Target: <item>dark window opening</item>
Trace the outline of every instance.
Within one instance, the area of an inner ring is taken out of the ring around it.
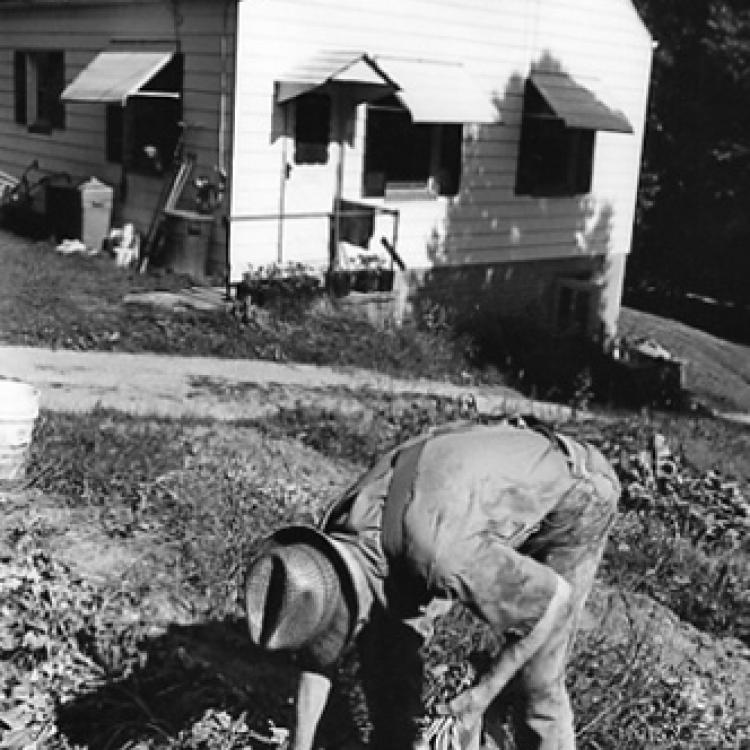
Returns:
[[[107,120],[106,159],[114,163],[124,163],[133,172],[148,175],[160,175],[170,168],[180,134],[182,79],[182,57],[176,54],[170,62],[145,85],[141,89],[139,93],[129,97],[125,106],[111,104],[107,106]],[[147,96],[148,92],[173,93],[178,97],[162,96]]]
[[[106,108],[106,131],[107,135],[106,144],[106,155],[107,161],[115,163],[121,163],[123,158],[123,140],[124,110],[122,106],[118,104],[108,104]]]
[[[383,197],[389,187],[423,189],[435,195],[451,196],[458,193],[460,180],[462,141],[462,126],[458,124],[414,124],[410,116],[393,97],[389,97],[368,107],[365,142],[364,193],[365,197]]]
[[[515,192],[520,195],[559,197],[585,194],[590,191],[592,174],[595,130],[567,127],[562,119],[558,118],[531,84],[527,83],[524,101],[524,109],[518,159]]]
[[[14,55],[14,102],[16,123],[27,126],[31,132],[50,134],[52,129],[65,129],[65,112],[64,105],[60,97],[65,85],[65,74],[64,55],[63,51],[43,50],[16,51]]]
[[[326,164],[329,157],[328,149],[330,137],[331,113],[331,101],[329,96],[322,94],[304,94],[296,99],[295,110],[295,145],[294,160],[296,164]]]
[[[570,333],[587,333],[591,301],[591,295],[589,291],[572,288],[568,286],[561,286],[558,303],[557,318],[558,331]]]
[[[27,83],[26,54],[17,50],[14,55],[14,83],[15,105],[15,120],[17,124],[26,125],[28,120],[27,105]]]

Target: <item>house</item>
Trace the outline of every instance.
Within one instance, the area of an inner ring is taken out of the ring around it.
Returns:
[[[19,177],[34,163],[28,178],[33,182],[47,178],[64,186],[68,175],[72,184],[92,176],[114,188],[113,225],[120,226],[131,221],[143,234],[148,231],[168,179],[171,159],[180,140],[185,154],[194,157],[180,208],[195,207],[193,180],[199,179],[218,186],[231,163],[234,50],[237,8],[234,0],[208,2],[204,0],[136,0],[128,3],[122,0],[0,0],[0,170]],[[220,214],[213,222],[193,215],[188,231],[202,230],[211,240],[208,268],[221,274],[225,265],[225,235]]]
[[[35,157],[48,169],[93,175],[116,186],[116,220],[147,226],[163,182],[164,163],[178,136],[177,121],[186,122],[185,149],[195,154],[193,172],[212,182],[227,174],[226,198],[214,222],[210,270],[225,266],[230,281],[238,281],[249,268],[298,262],[321,268],[337,267],[359,247],[366,256],[394,246],[407,268],[399,277],[413,295],[426,288],[458,303],[491,298],[501,314],[529,314],[554,330],[576,329],[609,339],[616,330],[626,257],[630,249],[653,44],[629,0],[355,0],[94,1],[0,0],[0,170],[18,173]],[[189,183],[182,202],[192,201]]]

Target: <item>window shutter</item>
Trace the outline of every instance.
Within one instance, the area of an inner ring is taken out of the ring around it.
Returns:
[[[295,114],[295,148],[294,159],[296,164],[323,164],[328,162],[328,146],[330,137],[331,117],[331,102],[329,96],[318,94],[306,94],[297,98]]]
[[[124,113],[124,108],[119,104],[108,104],[106,108],[106,157],[108,162],[117,163],[122,163],[123,159]]]
[[[14,54],[14,83],[15,105],[15,120],[17,124],[23,125],[27,124],[27,86],[26,53],[17,50]]]
[[[591,130],[579,130],[578,135],[576,172],[574,179],[574,191],[578,194],[585,194],[590,192],[592,178],[595,135],[595,131]]]
[[[65,87],[65,77],[64,52],[55,52],[50,54],[49,65],[49,79],[48,90],[50,99],[49,106],[50,123],[53,128],[64,129],[65,125],[65,109],[63,101],[61,99],[61,94]]]

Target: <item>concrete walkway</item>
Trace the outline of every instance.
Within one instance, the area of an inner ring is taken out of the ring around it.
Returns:
[[[273,413],[281,406],[293,406],[298,403],[345,410],[362,409],[362,399],[368,392],[398,396],[414,394],[454,397],[473,397],[480,412],[485,414],[528,413],[553,421],[566,421],[572,414],[567,407],[526,399],[515,390],[503,387],[464,387],[436,381],[393,378],[377,372],[352,368],[336,368],[253,360],[235,360],[143,354],[71,351],[0,345],[0,378],[19,379],[38,388],[41,408],[63,411],[87,411],[97,407],[109,408],[135,414],[175,417],[187,416],[225,420],[250,419]]]

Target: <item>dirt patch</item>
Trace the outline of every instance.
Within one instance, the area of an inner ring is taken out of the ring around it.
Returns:
[[[219,360],[197,357],[177,358],[163,355],[69,351],[0,346],[0,377],[20,379],[33,385],[41,392],[41,407],[61,411],[85,412],[97,408],[108,408],[146,416],[209,418],[228,421],[258,418],[272,414],[282,405],[293,406],[296,402],[315,403],[323,400],[334,409],[338,400],[366,400],[371,394],[399,396],[432,394],[438,397],[472,397],[486,410],[498,410],[519,401],[530,402],[514,390],[503,386],[463,386],[421,378],[403,378],[361,369],[318,367],[301,364],[285,364],[254,360]],[[570,411],[565,406],[539,404],[552,414]]]
[[[8,539],[19,533],[30,534],[43,541],[45,549],[57,559],[76,568],[82,576],[92,581],[106,585],[126,577],[127,573],[149,550],[153,543],[145,534],[126,545],[108,536],[98,522],[98,518],[88,510],[69,507],[58,498],[33,490],[3,494],[2,511],[0,518],[0,538]]]
[[[578,715],[587,716],[578,725],[578,740],[582,747],[634,747],[633,738],[638,737],[637,747],[703,747],[736,748],[750,737],[750,708],[746,699],[750,692],[750,650],[734,638],[717,639],[684,623],[670,610],[647,597],[600,585],[596,586],[588,603],[585,627],[580,634],[572,663],[572,690]]]
[[[292,421],[260,425],[187,420],[139,419],[101,410],[87,415],[45,414],[37,432],[30,468],[36,485],[8,502],[0,530],[7,619],[0,622],[0,640],[13,655],[12,689],[4,694],[0,718],[22,737],[42,739],[52,748],[268,748],[270,725],[289,726],[294,673],[291,665],[253,653],[245,636],[237,594],[244,565],[261,536],[287,520],[314,520],[385,444],[442,417],[429,408],[379,413],[364,426],[356,415],[339,418],[299,410]],[[750,653],[740,642],[694,629],[652,598],[628,592],[621,585],[600,583],[595,589],[569,674],[582,749],[595,750],[606,747],[731,748],[747,733],[750,718],[746,699]],[[497,644],[482,625],[459,609],[442,621],[435,639],[427,649],[426,701],[456,688],[470,662],[479,666]],[[354,660],[347,664],[322,730],[321,742],[333,749],[366,738],[369,727]],[[623,575],[617,565],[633,566],[617,548],[602,573],[610,582]],[[496,727],[502,750],[512,747],[501,724]]]

